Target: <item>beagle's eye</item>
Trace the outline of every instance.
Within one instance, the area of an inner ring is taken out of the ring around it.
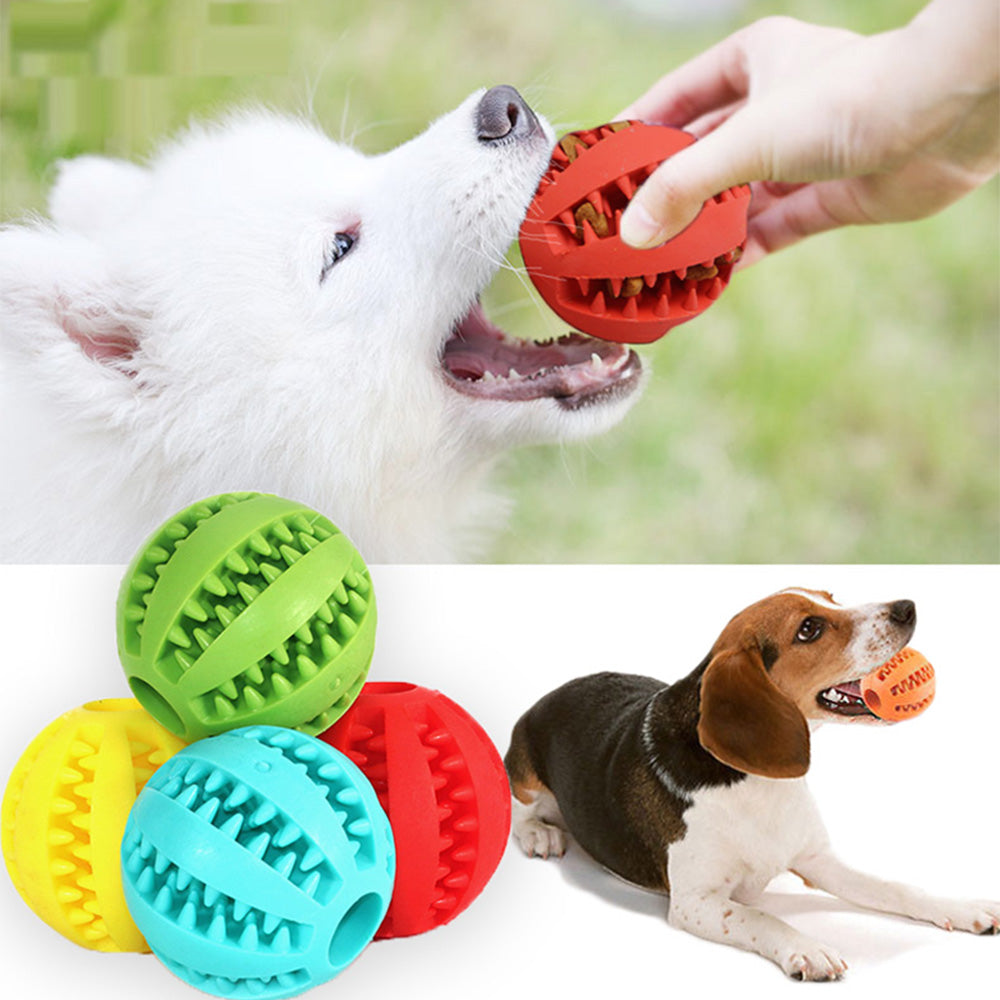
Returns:
[[[824,623],[822,619],[811,617],[807,617],[800,624],[796,637],[796,641],[804,643],[809,643],[814,641],[819,638],[824,629]]]
[[[334,237],[326,252],[322,269],[320,275],[320,283],[324,281],[332,267],[346,256],[356,242],[356,237],[349,233],[339,231]]]

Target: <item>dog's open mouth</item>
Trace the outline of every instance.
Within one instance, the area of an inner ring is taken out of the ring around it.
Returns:
[[[859,678],[830,687],[818,693],[816,700],[821,708],[836,714],[846,716],[867,716],[876,717],[867,707],[861,693],[861,682]]]
[[[512,337],[489,321],[478,301],[455,326],[443,349],[442,368],[450,383],[464,394],[487,400],[522,401],[550,398],[566,409],[608,402],[631,393],[641,377],[642,365],[636,353],[623,345],[603,341],[575,332],[548,342],[533,342]]]

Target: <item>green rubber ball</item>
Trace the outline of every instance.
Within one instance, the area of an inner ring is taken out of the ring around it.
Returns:
[[[146,542],[124,574],[117,602],[117,639],[119,655],[133,693],[145,709],[168,730],[189,741],[248,725],[286,726],[314,735],[330,727],[352,704],[367,676],[375,641],[376,609],[369,571],[351,541],[328,520],[306,505],[264,493],[231,493],[202,500],[169,519]]]

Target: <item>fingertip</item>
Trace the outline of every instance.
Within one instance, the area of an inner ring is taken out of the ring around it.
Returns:
[[[669,237],[663,224],[655,219],[642,202],[634,198],[625,211],[621,220],[619,234],[623,242],[637,249],[643,249],[659,245]]]
[[[637,192],[622,216],[620,234],[623,242],[637,248],[648,248],[658,246],[682,232],[694,221],[702,207],[702,199],[693,193],[682,196],[668,183],[657,178],[655,174]]]

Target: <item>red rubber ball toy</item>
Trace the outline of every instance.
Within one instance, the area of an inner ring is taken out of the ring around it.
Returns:
[[[519,241],[527,272],[544,300],[560,317],[576,329],[601,339],[627,343],[647,343],[658,339],[675,326],[696,317],[721,295],[745,246],[750,192],[746,184],[728,189],[706,201],[700,213],[685,230],[657,248],[640,250],[627,246],[618,235],[621,216],[636,190],[664,160],[695,141],[692,135],[676,128],[625,120],[567,134],[558,142],[521,227]]]
[[[395,883],[391,903],[375,939],[415,935],[447,923],[468,906],[484,888],[500,861],[510,832],[511,809],[509,786],[501,757],[485,731],[463,708],[439,692],[408,683],[367,683],[351,708],[320,738],[347,755],[359,767],[371,783],[393,829],[397,855]]]

